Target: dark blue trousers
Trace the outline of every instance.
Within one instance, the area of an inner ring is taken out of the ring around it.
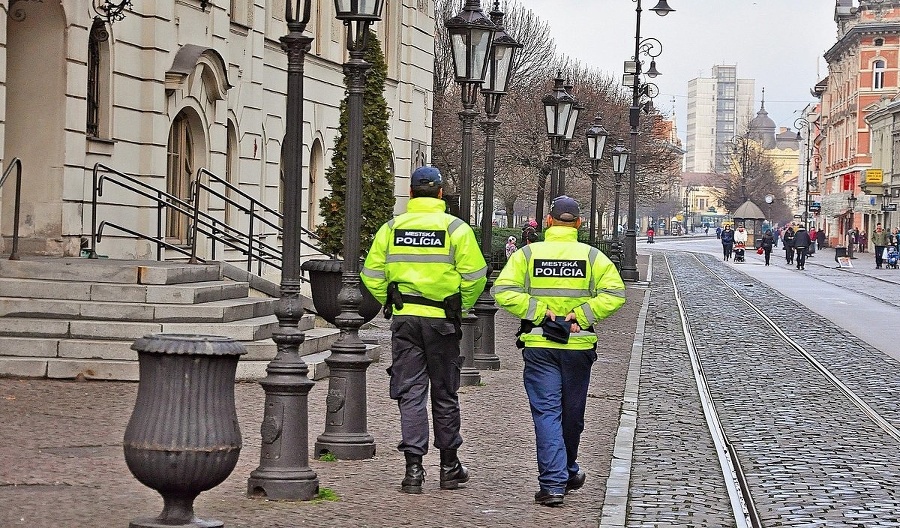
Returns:
[[[595,350],[567,350],[544,348],[525,348],[523,352],[524,366],[523,380],[530,404],[535,429],[537,458],[540,487],[553,493],[563,493],[568,479],[580,470],[576,461],[581,434],[584,428],[584,418],[591,368],[597,357]]]

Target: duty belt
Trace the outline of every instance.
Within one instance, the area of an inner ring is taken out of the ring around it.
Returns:
[[[444,301],[439,301],[430,299],[420,296],[408,294],[401,294],[401,298],[404,303],[423,305],[437,308],[444,309],[446,305]]]

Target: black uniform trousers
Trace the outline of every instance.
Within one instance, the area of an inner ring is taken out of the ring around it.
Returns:
[[[454,324],[448,319],[413,316],[395,316],[392,323],[392,364],[387,370],[390,376],[390,398],[397,400],[401,418],[401,441],[398,447],[401,452],[424,456],[428,452],[429,428],[426,396],[430,393],[434,431],[434,445],[439,449],[457,449],[462,443],[460,432],[460,413],[458,395],[463,358],[460,354],[460,344]]]

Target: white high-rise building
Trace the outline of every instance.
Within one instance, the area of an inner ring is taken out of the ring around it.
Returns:
[[[712,77],[692,79],[688,84],[687,129],[685,164],[685,172],[726,172],[728,144],[734,136],[745,134],[753,114],[753,99],[755,87],[755,81],[751,79],[737,79],[737,66],[731,65],[717,65],[712,68]]]

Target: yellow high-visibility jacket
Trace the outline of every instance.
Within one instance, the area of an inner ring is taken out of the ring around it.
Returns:
[[[545,241],[530,244],[513,253],[495,282],[492,292],[497,304],[518,318],[529,321],[538,326],[542,323],[549,308],[560,321],[573,312],[582,331],[571,334],[567,344],[558,343],[544,338],[539,327],[520,337],[527,347],[574,349],[584,350],[593,347],[597,339],[595,333],[585,329],[614,313],[625,304],[624,294],[625,286],[614,264],[598,249],[578,242],[576,228],[561,226],[551,226],[545,232]]]
[[[379,302],[385,303],[389,283],[396,282],[401,293],[419,296],[435,301],[441,301],[457,292],[461,292],[463,309],[467,310],[473,306],[486,285],[487,266],[471,227],[462,220],[445,212],[444,200],[422,197],[409,200],[406,212],[385,223],[376,234],[361,273],[361,280]],[[394,315],[410,315],[445,318],[443,308],[419,304],[405,303],[403,309],[395,308]]]

